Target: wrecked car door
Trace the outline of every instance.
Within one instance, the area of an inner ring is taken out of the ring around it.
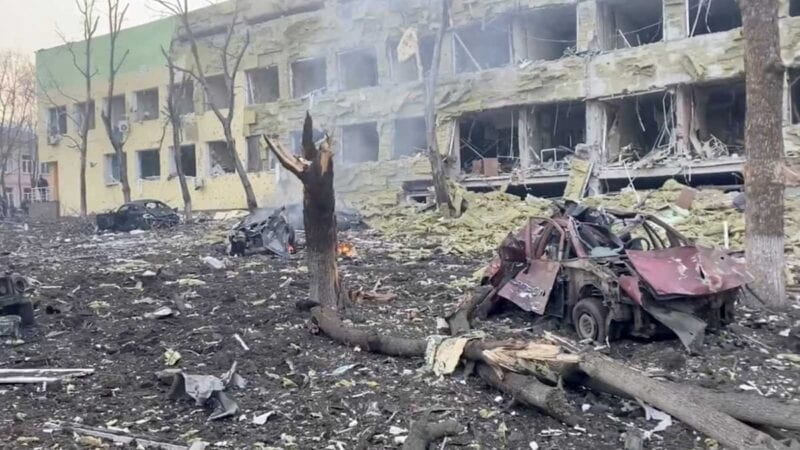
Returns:
[[[549,221],[539,235],[533,235],[534,226],[530,224],[524,231],[523,239],[526,249],[533,249],[526,254],[532,255],[525,268],[500,289],[498,296],[512,302],[525,311],[543,315],[545,311],[552,291],[561,267],[560,260],[563,256],[565,241],[565,234],[562,228],[553,221]]]

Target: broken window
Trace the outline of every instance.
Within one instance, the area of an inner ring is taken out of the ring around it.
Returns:
[[[794,68],[790,68],[788,71],[788,78],[790,93],[791,121],[792,124],[796,124],[800,123],[800,69]]]
[[[561,58],[567,54],[574,53],[577,39],[577,21],[575,4],[559,7],[539,8],[522,18],[519,33],[521,38],[522,48],[516,48],[516,56],[519,61],[553,60]]]
[[[194,99],[194,83],[189,80],[182,83],[173,85],[171,89],[177,109],[177,115],[182,116],[195,112]]]
[[[615,99],[606,101],[608,126],[606,141],[607,156],[610,163],[632,163],[640,160],[655,150],[671,149],[672,143],[672,131],[675,126],[673,103],[673,96],[666,92],[647,94]]]
[[[689,28],[689,36],[695,36],[725,31],[737,28],[742,26],[742,20],[740,10],[736,0],[689,0],[688,6]]]
[[[343,163],[359,163],[378,160],[379,150],[379,136],[376,122],[369,123],[346,126],[342,127],[342,141],[341,145],[343,158]]]
[[[114,131],[118,133],[125,133],[129,131],[128,129],[129,125],[127,121],[126,100],[124,95],[113,96],[110,102],[107,97],[105,100],[106,108],[109,114],[111,125]]]
[[[197,173],[196,154],[194,145],[180,146],[181,169],[186,177],[196,177]],[[170,175],[177,176],[177,167],[175,159],[176,156],[174,147],[170,147],[170,153],[171,157],[170,162]]]
[[[500,67],[507,65],[511,62],[511,28],[508,20],[495,20],[480,24],[476,24],[457,30],[453,34],[455,53],[455,68],[457,73],[462,73]]]
[[[724,156],[736,153],[743,155],[746,105],[745,86],[743,82],[733,82],[719,85],[698,86],[694,87],[694,120],[692,126],[692,132],[698,140],[693,140],[692,144],[695,152],[704,157],[711,158]]]
[[[279,91],[279,74],[277,66],[273,66],[268,68],[257,68],[246,72],[247,82],[247,97],[249,105],[269,103],[278,100],[280,96]]]
[[[459,119],[460,151],[463,172],[491,176],[511,172],[517,164],[519,157],[518,112],[511,108],[505,108],[466,115]]]
[[[208,142],[210,169],[210,176],[217,176],[231,173],[235,173],[236,169],[234,158],[225,141]]]
[[[556,103],[558,104],[538,105],[530,107],[526,123],[527,141],[528,149],[533,152],[533,161],[537,161],[547,168],[553,170],[558,170],[566,168],[566,159],[574,153],[577,144],[585,143],[586,116],[585,105],[578,103]]]
[[[66,106],[59,106],[48,109],[48,134],[52,136],[55,135],[62,135],[67,133],[67,117]]]
[[[95,103],[92,99],[89,103],[88,111],[85,108],[86,102],[77,103],[75,106],[75,116],[78,128],[82,131],[84,124],[84,114],[88,112],[88,126],[87,130],[91,130],[95,129],[96,123],[95,114]]]
[[[301,98],[312,92],[325,89],[327,85],[327,71],[325,57],[309,59],[295,61],[292,65],[292,85],[294,98]]]
[[[603,50],[609,50],[627,48],[658,42],[663,39],[663,7],[662,0],[609,0],[598,5],[604,32],[603,41]]]
[[[159,179],[161,174],[160,165],[160,154],[159,150],[145,150],[143,151],[138,151],[137,153],[139,168],[139,179]]]
[[[374,48],[347,51],[339,54],[338,59],[339,76],[341,89],[346,90],[364,88],[378,85],[378,75],[377,56]]]
[[[263,138],[260,134],[246,137],[247,145],[247,168],[248,172],[258,172],[264,170],[268,167],[272,169],[266,148],[262,144]]]
[[[395,120],[395,130],[392,154],[394,158],[405,156],[412,156],[426,151],[427,147],[426,128],[425,119],[421,117],[413,118],[401,119]]]
[[[230,106],[230,98],[224,75],[217,75],[219,76],[207,77],[208,91],[206,94],[206,110],[211,110],[214,106],[218,109],[228,109]]]
[[[416,54],[406,55],[408,58],[404,61],[399,60],[398,52],[399,40],[393,40],[388,43],[389,60],[391,65],[391,70],[394,81],[402,83],[405,82],[415,81],[420,79],[420,71],[418,67],[418,61],[421,62],[423,74],[427,74],[431,70],[433,56],[434,38],[431,36],[427,36],[418,40],[419,60]]]
[[[159,92],[157,88],[147,90],[136,92],[135,96],[136,102],[136,117],[137,121],[157,120],[159,116]]]
[[[792,17],[800,16],[800,0],[790,0],[789,9],[789,15]]]
[[[114,184],[119,182],[121,175],[121,167],[120,160],[117,154],[113,153],[114,154],[105,154],[105,178],[107,184]]]

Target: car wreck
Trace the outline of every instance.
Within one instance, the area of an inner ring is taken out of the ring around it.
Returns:
[[[228,254],[232,256],[245,256],[248,251],[265,250],[280,257],[287,258],[296,251],[295,242],[295,229],[290,223],[285,208],[273,209],[259,209],[245,217],[232,228],[228,235]]]
[[[129,232],[136,229],[145,230],[173,227],[180,223],[180,217],[176,211],[164,203],[158,200],[144,199],[124,204],[114,211],[97,215],[96,222],[99,231]]]
[[[732,321],[735,302],[739,292],[751,279],[745,268],[744,261],[734,253],[697,245],[655,216],[633,212],[601,210],[570,204],[551,218],[533,218],[515,235],[509,235],[500,246],[498,254],[486,269],[482,282],[492,287],[485,300],[490,307],[502,298],[527,311],[543,316],[553,316],[573,326],[581,339],[602,342],[618,338],[625,334],[637,337],[651,338],[666,328],[674,332],[689,351],[694,352],[702,345],[706,329],[717,329]]]
[[[0,316],[18,316],[23,326],[33,325],[35,322],[33,305],[30,299],[25,295],[28,290],[29,286],[27,279],[19,274],[10,272],[0,272]]]

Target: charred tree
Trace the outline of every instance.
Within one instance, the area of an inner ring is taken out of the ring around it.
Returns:
[[[181,97],[186,95],[187,85],[191,82],[185,75],[180,84],[176,84],[176,74],[177,70],[172,56],[174,40],[172,40],[169,51],[162,48],[162,53],[166,60],[169,76],[169,82],[166,109],[166,119],[171,129],[173,154],[176,171],[178,177],[184,204],[184,212],[185,220],[192,221],[192,201],[191,196],[183,166],[182,155],[183,155],[182,144],[182,129],[183,113],[180,101]]]
[[[436,127],[437,116],[436,111],[436,93],[441,62],[442,46],[445,32],[449,23],[449,10],[451,0],[442,0],[441,24],[436,37],[434,45],[431,70],[425,82],[426,98],[425,118],[428,155],[430,162],[437,206],[440,212],[447,216],[458,215],[461,211],[454,211],[450,196],[444,157],[441,153],[438,145]]]
[[[302,141],[303,160],[285,150],[278,141],[273,143],[265,134],[264,138],[268,147],[278,159],[282,166],[294,174],[303,184],[304,221],[306,238],[307,265],[311,278],[310,299],[320,304],[323,308],[340,311],[344,309],[344,296],[340,284],[336,260],[337,228],[335,213],[334,164],[330,138],[328,137],[320,143],[315,143],[313,137],[313,122],[311,116],[307,114],[304,125]]]
[[[746,256],[749,270],[756,280],[752,287],[758,297],[769,306],[785,306],[784,243],[784,153],[782,129],[783,71],[780,51],[778,14],[778,0],[743,0],[739,2],[742,14],[745,46],[746,98],[746,116],[745,143],[747,160],[745,168],[746,216]]]
[[[116,77],[130,53],[127,49],[117,62],[117,44],[129,4],[120,10],[120,0],[108,0],[109,46],[109,65],[107,99],[101,115],[107,135],[118,159],[120,170],[119,180],[125,203],[131,202],[131,191],[128,177],[127,162],[124,147],[127,136],[120,128],[119,124],[111,123],[116,115],[114,111],[114,101]]]
[[[153,0],[178,19],[183,27],[183,32],[188,42],[194,68],[190,69],[174,65],[175,69],[192,77],[202,86],[207,100],[207,104],[217,118],[222,128],[226,143],[226,149],[233,162],[244,191],[248,209],[253,210],[258,208],[257,200],[246,169],[236,149],[236,142],[232,128],[235,115],[236,89],[236,80],[241,68],[243,59],[250,46],[250,33],[246,30],[239,46],[235,45],[237,31],[242,23],[238,1],[236,2],[231,21],[227,28],[223,44],[220,48],[209,47],[218,51],[218,60],[213,62],[221,66],[225,90],[224,97],[214,93],[211,87],[211,82],[205,68],[211,61],[204,61],[201,55],[199,44],[190,20],[188,0]]]

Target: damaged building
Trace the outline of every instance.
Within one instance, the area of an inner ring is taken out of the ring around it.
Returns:
[[[567,180],[569,160],[577,156],[593,161],[598,182],[593,189],[606,192],[630,185],[651,186],[673,177],[690,184],[740,184],[744,158],[745,89],[741,15],[735,0],[453,0],[450,26],[444,34],[437,99],[437,140],[452,177],[473,190],[508,185],[540,196],[561,192]],[[192,154],[183,161],[191,181],[195,210],[244,208],[245,199],[224,142],[222,130],[209,105],[237,109],[234,124],[236,149],[249,173],[260,204],[282,205],[293,192],[284,185],[291,182],[257,138],[263,133],[280,136],[286,146],[295,147],[306,110],[335,137],[337,161],[336,189],[345,202],[410,185],[424,187],[431,174],[427,160],[417,155],[425,151],[423,78],[429,73],[440,11],[428,0],[241,0],[224,2],[191,13],[193,31],[207,51],[222,38],[234,12],[241,16],[240,36],[249,31],[251,42],[236,80],[236,102],[227,105],[220,68],[209,62],[210,93],[195,85],[182,90],[184,117],[183,139]],[[124,30],[119,43],[131,55],[118,76],[117,89],[124,113],[112,120],[127,135],[126,150],[133,196],[181,204],[170,144],[162,141],[164,104],[169,86],[161,48],[174,48],[178,61],[189,61],[186,35],[172,18]],[[62,214],[78,212],[78,152],[66,151],[69,140],[60,137],[77,132],[72,123],[50,123],[63,111],[77,108],[66,97],[82,98],[82,83],[64,46],[38,52],[37,70],[49,95],[39,95],[41,159],[54,171]],[[781,0],[782,55],[786,66],[784,130],[787,156],[795,156],[800,146],[800,55],[796,50],[800,36],[800,7],[792,0]],[[120,204],[119,165],[101,126],[89,131],[89,210],[100,211]],[[104,108],[105,76],[102,66],[95,80],[95,108]]]

